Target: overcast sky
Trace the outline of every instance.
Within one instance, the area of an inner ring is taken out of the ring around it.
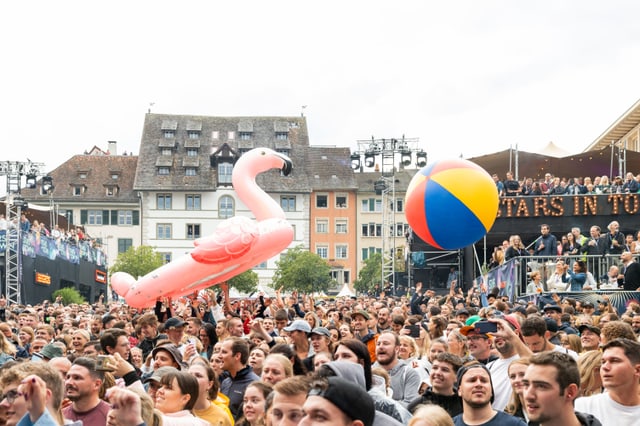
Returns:
[[[52,1],[6,2],[0,9],[2,160],[31,160],[45,163],[47,171],[96,145],[106,150],[108,140],[116,140],[120,151],[138,153],[144,116],[148,108],[157,113],[222,116],[299,115],[304,104],[312,144],[355,147],[358,139],[402,137],[419,138],[431,161],[461,155],[467,158],[513,147],[535,152],[551,141],[571,152],[580,152],[640,98],[639,2],[635,1],[471,1],[157,1]]]

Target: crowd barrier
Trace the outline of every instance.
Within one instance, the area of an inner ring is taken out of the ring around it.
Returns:
[[[78,264],[83,260],[94,263],[98,266],[107,266],[107,255],[99,248],[93,247],[91,242],[87,241],[71,242],[53,238],[39,233],[27,232],[21,232],[19,240],[20,248],[11,248],[11,250],[20,250],[23,256],[27,256],[33,258],[37,256],[42,256],[51,260],[62,259],[74,264]],[[6,234],[9,231],[2,230],[0,233],[0,253],[5,253],[7,241]]]

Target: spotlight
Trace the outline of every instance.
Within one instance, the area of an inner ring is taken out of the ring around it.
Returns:
[[[364,160],[365,164],[366,167],[370,168],[374,166],[375,164],[375,156],[373,152],[369,151],[367,152],[365,152]]]
[[[418,167],[422,167],[426,166],[427,162],[427,153],[422,150],[420,150],[416,155],[416,160],[417,160],[416,164]]]
[[[387,186],[385,181],[381,179],[374,182],[374,188],[376,195],[382,195],[383,191],[387,189]]]
[[[42,190],[44,194],[48,194],[52,192],[55,187],[54,188],[53,182],[53,178],[50,176],[44,176],[41,181],[42,189]]]
[[[355,153],[350,155],[351,165],[352,169],[356,170],[360,168],[361,164],[361,162],[360,155]]]
[[[401,164],[406,167],[407,165],[408,167],[411,163],[411,151],[407,149],[403,149],[401,152]]]
[[[33,174],[27,174],[26,177],[26,188],[31,189],[35,188],[36,186],[37,179],[37,175]]]

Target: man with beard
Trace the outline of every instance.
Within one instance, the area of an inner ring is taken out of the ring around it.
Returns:
[[[418,392],[421,382],[419,375],[415,370],[402,361],[398,359],[397,355],[400,344],[399,337],[390,331],[384,331],[378,338],[376,345],[376,354],[377,360],[373,367],[381,367],[388,372],[391,380],[391,387],[393,391],[393,399],[401,403],[405,407],[419,396]]]
[[[486,364],[499,358],[491,353],[491,342],[490,338],[487,334],[476,331],[474,324],[465,326],[460,329],[460,333],[467,337],[470,355],[474,357],[476,361]]]
[[[522,419],[514,417],[501,411],[493,409],[491,405],[494,394],[491,381],[491,376],[486,366],[479,363],[475,363],[466,365],[459,370],[457,375],[458,387],[458,393],[462,399],[463,405],[463,413],[456,416],[453,420],[456,426],[480,425],[485,426],[526,426],[526,424]]]
[[[462,360],[457,356],[447,352],[437,354],[433,362],[430,375],[431,386],[427,388],[421,396],[411,402],[407,408],[414,415],[416,410],[421,404],[434,404],[443,407],[451,417],[455,417],[462,412],[462,402],[460,397],[457,392],[456,383],[456,377],[457,371],[462,367]]]
[[[580,386],[580,374],[577,363],[567,354],[555,352],[543,352],[530,357],[530,364],[527,368],[522,382],[524,389],[525,409],[530,421],[535,422],[543,426],[561,426],[578,425],[601,426],[601,424],[595,417],[574,411],[574,401],[579,394]]]
[[[64,418],[73,421],[81,420],[83,425],[100,426],[106,425],[107,415],[110,408],[109,404],[99,398],[100,391],[104,379],[103,372],[96,370],[96,363],[92,358],[80,357],[75,360],[68,373],[65,382],[65,396],[73,403],[62,410]]]
[[[377,312],[378,317],[377,322],[377,332],[380,333],[387,330],[391,330],[391,321],[390,310],[386,307],[381,307]]]
[[[640,314],[635,314],[633,318],[632,319],[632,327],[635,334],[640,336]]]
[[[503,319],[493,319],[492,322],[497,322],[499,331],[494,334],[494,345],[499,354],[499,359],[488,363],[487,366],[491,374],[492,381],[495,392],[495,398],[493,402],[492,407],[497,410],[504,410],[512,394],[512,388],[508,373],[508,368],[513,361],[522,357],[527,357],[531,355],[531,351],[520,339],[520,325],[517,318],[512,315],[506,315]]]
[[[353,330],[354,337],[358,339],[367,346],[372,363],[376,361],[376,342],[379,335],[372,330],[370,330],[367,323],[370,319],[368,312],[364,310],[361,310],[351,313],[352,319],[351,326]]]

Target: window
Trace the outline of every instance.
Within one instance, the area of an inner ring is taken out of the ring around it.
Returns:
[[[118,210],[118,225],[133,225],[133,211],[131,210]]]
[[[170,170],[169,167],[162,166],[157,168],[157,175],[163,176],[168,175],[170,174]]]
[[[251,132],[239,132],[239,139],[242,140],[250,140],[251,138]]]
[[[328,233],[328,220],[324,219],[317,219],[316,222],[316,232],[319,233]]]
[[[133,244],[132,239],[128,238],[118,238],[118,253],[123,253],[127,251]]]
[[[172,237],[172,225],[170,224],[157,224],[156,238],[159,239],[171,239]]]
[[[175,136],[175,131],[173,130],[164,130],[163,133],[164,138],[167,139],[174,138]]]
[[[211,136],[212,140],[218,140],[219,138],[219,131],[212,131]]]
[[[187,194],[186,197],[186,210],[201,210],[201,198],[200,194]]]
[[[347,196],[345,195],[336,195],[336,208],[347,208]]]
[[[346,219],[336,219],[336,231],[334,231],[338,234],[345,234],[348,232],[348,228],[347,221]]]
[[[219,201],[219,218],[231,218],[234,214],[234,199],[230,196],[222,196]]]
[[[362,200],[362,212],[382,212],[382,201],[381,199],[377,199],[371,198],[372,199],[368,199]]]
[[[362,251],[362,261],[366,260],[371,256],[372,256],[376,253],[381,253],[381,248],[370,247],[368,248],[363,248]]]
[[[322,195],[321,194],[317,194],[316,197],[316,207],[319,208],[327,208],[328,206],[328,197],[326,194]]]
[[[92,225],[102,225],[103,223],[103,211],[101,210],[88,210],[87,213],[87,224]]]
[[[188,138],[191,139],[199,139],[200,135],[200,132],[198,131],[190,130],[192,131],[188,131]]]
[[[198,156],[198,148],[187,148],[186,153],[188,157],[194,157]]]
[[[194,167],[186,167],[185,170],[185,176],[196,176],[197,174],[197,169]]]
[[[348,246],[346,245],[336,245],[335,249],[336,251],[336,259],[347,259],[348,255]]]
[[[343,273],[343,283],[349,283],[350,281],[350,271],[348,270],[344,270]]]
[[[189,239],[195,239],[200,238],[201,234],[200,233],[200,224],[187,224],[186,227],[186,238]]]
[[[115,180],[119,179],[119,174],[117,173],[112,173],[111,176],[112,179]]]
[[[403,199],[397,199],[396,202],[395,208],[396,208],[395,212],[402,212],[403,210]]]
[[[86,179],[87,177],[87,173],[85,172],[80,172],[79,175],[78,175],[80,179]]]
[[[402,223],[396,223],[396,231],[395,235],[399,237],[404,236],[404,224]]]
[[[173,154],[173,150],[170,148],[162,148],[161,153],[162,156],[171,156]]]
[[[111,197],[115,196],[118,192],[118,187],[114,186],[107,186],[106,189],[106,196]]]
[[[227,138],[229,140],[234,140],[235,138],[235,131],[228,131]]]
[[[363,238],[364,237],[378,237],[382,236],[382,226],[381,224],[371,223],[365,223],[364,225],[363,223],[361,230]]]
[[[324,259],[327,259],[328,257],[328,247],[326,246],[317,246],[316,249],[316,254],[320,257]]]
[[[162,258],[164,264],[170,263],[172,258],[172,254],[167,252],[161,252],[160,254]]]
[[[230,163],[220,163],[218,166],[218,184],[232,184],[232,179],[233,165]]]
[[[280,204],[282,209],[286,212],[291,212],[296,211],[296,197],[294,196],[281,196],[280,199]]]
[[[267,261],[265,261],[255,266],[254,267],[253,269],[266,269],[268,265]]]
[[[160,210],[171,210],[172,208],[172,194],[157,194],[157,209]]]
[[[76,186],[74,187],[73,188],[73,196],[80,196],[82,193],[82,187],[80,186]]]
[[[276,140],[288,140],[288,132],[276,132]]]

